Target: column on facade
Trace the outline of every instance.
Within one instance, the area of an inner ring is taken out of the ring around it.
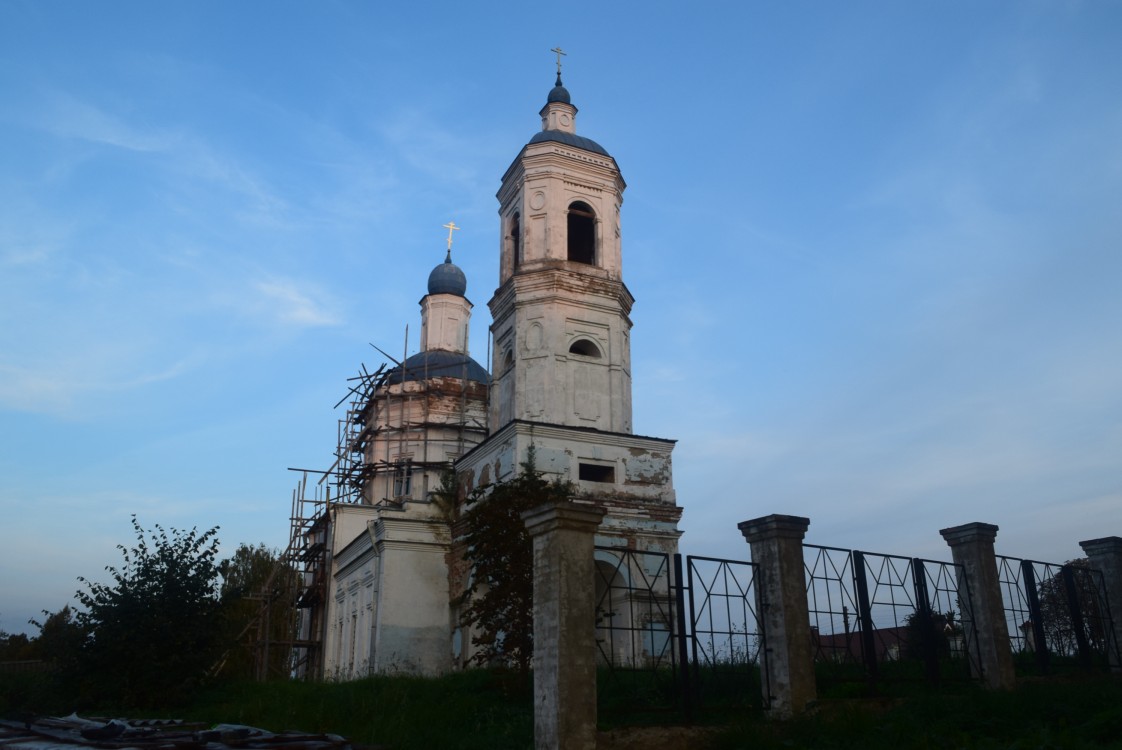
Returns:
[[[998,526],[991,524],[975,522],[941,530],[941,534],[951,548],[953,561],[959,568],[959,598],[963,621],[970,625],[966,637],[972,675],[982,680],[983,684],[990,689],[1011,689],[1015,683],[1015,673],[1007,623],[1005,618],[994,545]]]
[[[761,613],[762,626],[767,647],[761,651],[762,688],[769,715],[779,718],[786,718],[804,712],[817,697],[802,542],[809,524],[809,518],[775,514],[739,523],[738,527],[750,545],[752,561],[756,566],[757,611]]]
[[[596,743],[596,668],[594,534],[604,515],[601,509],[562,502],[545,504],[525,513],[523,518],[533,542],[534,658],[535,747],[539,750],[594,750]]]
[[[1122,537],[1114,536],[1079,542],[1088,559],[1089,567],[1102,573],[1105,590],[1106,604],[1112,619],[1112,632],[1107,636],[1114,641],[1108,643],[1108,656],[1112,672],[1122,673]]]

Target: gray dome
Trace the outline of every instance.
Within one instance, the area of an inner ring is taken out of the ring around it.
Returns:
[[[466,291],[467,283],[465,274],[459,267],[451,262],[450,251],[445,261],[433,269],[428,280],[428,294],[450,294],[463,297]]]
[[[400,365],[385,373],[378,386],[397,384],[406,381],[416,381],[441,377],[457,378],[485,384],[491,382],[488,373],[479,363],[466,354],[441,350],[431,350],[417,353],[404,360],[404,368]]]
[[[530,138],[529,143],[533,144],[551,141],[559,142],[605,156],[611,156],[601,145],[590,139],[576,134],[558,130],[542,130]]]
[[[559,84],[551,89],[547,99],[547,104],[552,103],[558,103],[571,104],[570,95],[566,88]]]

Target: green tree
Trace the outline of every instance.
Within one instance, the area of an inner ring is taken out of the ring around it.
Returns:
[[[275,676],[287,676],[296,624],[297,571],[274,550],[261,543],[256,546],[242,543],[232,556],[221,563],[219,568],[222,579],[220,597],[229,639],[226,651],[218,665],[223,675],[248,679]]]
[[[85,629],[78,624],[75,612],[68,604],[54,613],[44,610],[45,619],[41,622],[33,620],[30,622],[41,631],[32,641],[30,650],[31,658],[41,659],[66,669],[73,664],[86,637]]]
[[[0,629],[0,661],[15,661],[36,658],[32,655],[33,643],[26,634],[10,634]]]
[[[571,483],[547,480],[535,469],[532,451],[518,476],[508,481],[480,488],[469,496],[463,517],[467,527],[465,538],[468,558],[472,566],[472,578],[464,597],[460,623],[472,632],[472,643],[476,648],[471,661],[481,665],[500,663],[515,666],[522,672],[529,671],[533,650],[533,616],[532,612],[533,560],[531,541],[521,517],[523,513],[546,502],[573,500],[575,491]]]
[[[1105,652],[1105,635],[1097,580],[1092,573],[1087,557],[1066,561],[1063,568],[1070,568],[1073,590],[1069,591],[1062,570],[1042,581],[1037,588],[1044,633],[1049,651],[1054,655],[1070,656],[1078,654],[1078,639],[1072,613],[1070,596],[1074,595],[1076,605],[1083,622],[1083,637],[1092,650]]]
[[[75,594],[84,608],[75,618],[87,634],[80,650],[77,667],[83,691],[103,704],[111,701],[129,707],[173,705],[186,699],[204,678],[220,650],[223,632],[218,592],[217,527],[204,532],[164,529],[157,525],[152,533],[145,532],[133,515],[132,524],[137,540],[134,547],[118,546],[125,560],[120,568],[107,566],[112,583],[96,583],[80,577],[87,588]]]

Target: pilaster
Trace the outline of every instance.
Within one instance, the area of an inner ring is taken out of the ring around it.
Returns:
[[[784,718],[803,713],[817,697],[802,542],[810,521],[804,517],[775,514],[739,523],[738,527],[750,545],[752,561],[758,566],[756,585],[757,611],[761,613],[763,630],[766,635],[766,648],[761,650],[762,688],[769,715]]]
[[[960,605],[963,623],[969,623],[971,632],[966,633],[967,648],[971,655],[970,664],[972,674],[990,689],[1011,689],[1015,683],[1015,674],[1007,623],[1005,619],[994,544],[998,525],[975,522],[940,530],[941,534],[951,548],[954,563],[959,566]]]
[[[596,743],[596,670],[594,536],[604,514],[602,510],[564,502],[544,504],[522,515],[533,542],[535,749],[540,750],[594,750]]]
[[[1079,542],[1088,559],[1090,567],[1101,572],[1103,576],[1108,609],[1112,619],[1113,626],[1112,631],[1113,643],[1108,644],[1108,656],[1111,670],[1116,673],[1122,673],[1122,600],[1122,537],[1114,536]]]

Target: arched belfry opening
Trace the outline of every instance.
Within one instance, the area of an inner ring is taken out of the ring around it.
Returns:
[[[595,359],[600,359],[602,355],[599,348],[595,343],[587,339],[582,338],[575,341],[569,346],[569,352],[575,354]]]
[[[567,260],[593,265],[596,261],[596,233],[595,229],[596,217],[591,206],[581,201],[575,201],[569,205],[567,220],[567,233],[568,239]]]
[[[521,264],[522,260],[521,237],[520,214],[516,212],[513,214],[510,225],[510,233],[512,260],[512,264],[514,268],[518,268]]]

